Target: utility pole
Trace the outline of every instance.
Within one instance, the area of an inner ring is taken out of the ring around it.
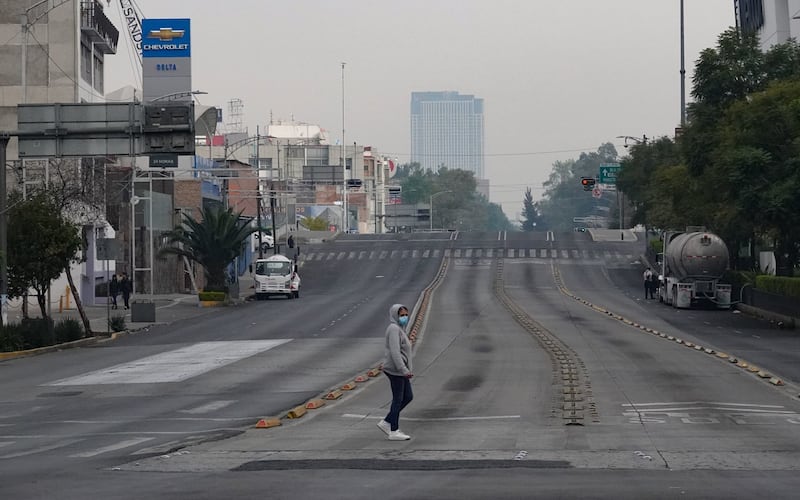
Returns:
[[[341,68],[342,74],[341,78],[342,94],[342,145],[341,143],[342,153],[341,158],[343,169],[343,192],[342,196],[343,200],[343,228],[345,232],[349,232],[349,221],[347,199],[346,152],[345,129],[345,62],[341,62]]]
[[[0,135],[0,238],[0,326],[7,325],[8,285],[7,262],[7,199],[6,176],[6,161],[7,147],[9,140],[8,136]]]
[[[256,147],[255,159],[256,164],[257,180],[257,215],[258,237],[258,251],[259,259],[263,259],[262,236],[262,221],[261,216],[262,204],[260,166],[260,132],[259,127],[257,124]]]
[[[680,84],[681,94],[681,110],[680,123],[682,130],[685,126],[686,116],[685,80],[685,57],[684,34],[684,0],[680,0],[680,5],[680,64],[681,86]]]
[[[271,189],[270,196],[271,220],[273,240],[273,254],[276,255],[278,254],[278,247],[276,235],[275,209],[275,197],[274,184],[271,182],[270,191]]]

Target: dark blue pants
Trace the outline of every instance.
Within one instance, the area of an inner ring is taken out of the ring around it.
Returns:
[[[409,379],[404,376],[397,376],[383,372],[389,379],[392,392],[392,401],[389,413],[388,413],[384,420],[389,423],[392,431],[399,429],[399,418],[400,412],[413,400],[413,393]]]

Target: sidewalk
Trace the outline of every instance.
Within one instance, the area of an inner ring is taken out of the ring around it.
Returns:
[[[168,294],[166,295],[156,295],[153,299],[156,309],[155,322],[131,322],[131,310],[123,309],[121,297],[117,300],[120,308],[115,310],[105,305],[84,305],[84,310],[89,320],[92,331],[95,335],[100,335],[112,333],[108,327],[108,319],[120,316],[125,317],[126,330],[138,330],[156,324],[169,323],[195,316],[203,310],[199,305],[198,296],[191,294]],[[73,302],[70,308],[61,311],[54,309],[51,314],[52,319],[56,323],[66,318],[73,318],[81,322],[79,313]],[[29,307],[29,313],[31,317],[40,317],[39,307]],[[16,314],[10,315],[9,320],[15,323],[21,319],[20,312],[15,310]],[[150,295],[146,298],[138,299],[131,299],[131,304],[138,300],[150,302]]]

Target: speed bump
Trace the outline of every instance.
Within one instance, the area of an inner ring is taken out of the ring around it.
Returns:
[[[325,396],[325,399],[330,400],[334,400],[339,398],[342,396],[342,392],[339,390],[334,390],[330,392]]]
[[[778,386],[782,386],[785,384],[784,383],[781,379],[774,377],[773,377],[768,381],[774,385]]]
[[[294,408],[287,413],[287,417],[291,419],[298,418],[302,417],[307,411],[305,407],[301,405]]]
[[[260,419],[257,423],[255,427],[258,428],[269,428],[278,426],[282,425],[280,419],[276,418],[270,418],[266,419]]]
[[[365,375],[359,375],[355,377],[354,381],[358,383],[366,382],[367,381],[369,377]]]
[[[347,391],[352,390],[356,388],[356,384],[353,382],[348,382],[341,387],[341,390],[343,390]]]
[[[381,373],[381,369],[377,368],[372,368],[374,369],[370,369],[367,373],[367,376],[371,377],[375,377],[379,375]]]
[[[305,405],[305,409],[316,409],[324,405],[325,405],[325,401],[322,399],[313,399],[308,401]]]

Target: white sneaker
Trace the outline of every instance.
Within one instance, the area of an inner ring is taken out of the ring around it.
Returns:
[[[395,431],[390,431],[388,434],[388,439],[391,440],[395,441],[406,440],[410,440],[411,438],[410,436],[404,433],[400,430],[399,429]]]
[[[384,420],[382,420],[377,423],[378,428],[379,428],[387,435],[389,435],[391,431],[390,424]]]

